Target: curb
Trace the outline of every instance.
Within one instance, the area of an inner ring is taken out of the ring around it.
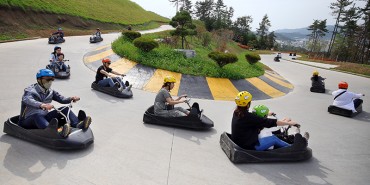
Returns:
[[[328,68],[330,69],[326,68],[317,66],[303,63],[297,62],[293,60],[286,59],[282,59],[285,60],[299,64],[300,64],[313,67],[322,69],[327,70],[335,71],[349,74],[362,77],[369,78],[370,78],[370,76],[365,75],[351,72],[341,70],[333,68]]]
[[[19,41],[32,40],[39,39],[43,37],[29,37],[31,38],[18,39],[8,40],[0,41],[0,43],[4,43],[13,42]]]

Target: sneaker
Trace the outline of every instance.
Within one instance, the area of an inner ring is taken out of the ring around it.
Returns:
[[[129,86],[130,85],[128,81],[126,81],[125,84],[125,86]]]
[[[309,133],[307,132],[305,132],[303,137],[308,141],[309,139]]]
[[[89,116],[88,115],[85,119],[76,125],[76,128],[84,129],[84,130],[88,128],[91,123],[91,117]]]
[[[114,87],[119,88],[120,86],[121,85],[117,82],[115,82]]]
[[[58,132],[62,137],[66,137],[70,134],[71,130],[71,128],[69,124],[64,124],[62,127],[58,128]]]
[[[123,91],[123,87],[122,86],[118,88],[119,91]]]
[[[132,84],[131,84],[127,87],[127,91],[131,91],[130,90],[132,86]]]

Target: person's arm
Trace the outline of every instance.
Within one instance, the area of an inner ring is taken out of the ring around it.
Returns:
[[[110,72],[116,75],[122,76],[126,76],[127,75],[123,74],[117,72],[113,70]]]
[[[292,121],[281,120],[277,120],[276,124],[278,125],[276,126],[282,126],[287,125],[294,126],[298,126],[300,125],[296,122]]]
[[[361,97],[366,95],[363,94],[351,93],[353,96],[353,98],[361,98]],[[347,91],[347,93],[348,93],[348,92]]]
[[[22,102],[26,104],[28,106],[30,106],[36,108],[41,108],[41,106],[43,103],[35,99],[33,95],[32,96],[32,92],[25,90],[25,93],[22,98]]]
[[[166,101],[169,105],[173,105],[185,102],[185,100],[179,100],[181,99],[174,100],[170,97],[168,97],[167,99],[166,97]]]
[[[53,90],[53,100],[58,102],[62,104],[67,104],[75,100],[71,97],[65,97],[60,94],[56,91]],[[77,98],[79,99],[78,96]]]
[[[107,77],[111,77],[114,76],[103,69],[102,68],[99,72],[102,74],[103,74]]]

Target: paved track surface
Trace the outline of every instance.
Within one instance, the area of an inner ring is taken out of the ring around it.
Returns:
[[[66,37],[66,43],[61,44],[62,50],[70,61],[72,77],[68,80],[55,80],[52,87],[66,96],[78,95],[82,100],[74,105],[74,110],[83,109],[92,116],[93,122],[91,126],[95,136],[95,143],[86,150],[66,152],[47,149],[0,133],[0,185],[11,184],[17,185],[26,184],[100,184],[171,185],[208,184],[212,185],[259,184],[346,184],[367,185],[370,181],[369,173],[370,169],[370,79],[332,71],[318,69],[321,75],[327,78],[326,86],[329,91],[325,94],[309,93],[309,79],[314,68],[283,60],[279,63],[273,62],[273,56],[262,56],[262,61],[291,82],[295,87],[292,92],[282,97],[266,100],[254,101],[252,105],[263,104],[268,106],[281,117],[288,116],[302,124],[302,131],[309,131],[311,135],[309,145],[313,150],[313,158],[309,161],[298,163],[249,164],[237,165],[232,164],[220,148],[219,143],[220,134],[225,131],[230,132],[230,124],[235,102],[195,99],[215,123],[214,129],[201,132],[168,127],[142,124],[143,112],[154,102],[155,93],[134,89],[134,97],[128,100],[115,98],[105,94],[91,90],[90,86],[95,74],[83,64],[82,60],[85,53],[112,42],[119,34],[104,34],[104,42],[96,44],[89,44],[88,36]],[[44,67],[48,62],[49,55],[54,46],[47,44],[47,38],[27,41],[0,44],[0,76],[2,83],[0,94],[0,120],[4,121],[11,116],[19,114],[21,96],[25,87],[35,82],[35,74],[38,69]],[[339,80],[347,80],[350,85],[350,90],[367,94],[364,98],[363,112],[353,119],[327,114],[327,106],[333,101],[330,92],[335,89]]]

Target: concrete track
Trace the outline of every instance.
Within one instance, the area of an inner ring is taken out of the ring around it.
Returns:
[[[143,124],[142,117],[145,110],[153,103],[155,94],[135,89],[133,99],[120,99],[92,90],[90,86],[95,74],[83,64],[82,59],[85,53],[112,42],[119,34],[105,34],[103,43],[89,44],[88,36],[67,37],[66,42],[60,45],[70,64],[72,77],[68,80],[55,80],[52,88],[67,96],[77,95],[82,98],[74,107],[75,113],[79,109],[83,109],[94,119],[91,127],[95,136],[95,143],[86,150],[65,152],[52,150],[35,145],[4,134],[0,132],[0,184],[146,184],[172,185],[205,184],[219,185],[234,184],[365,184],[370,183],[370,157],[370,79],[332,71],[318,69],[321,75],[326,78],[326,89],[334,90],[339,80],[346,80],[350,85],[350,90],[367,94],[364,98],[363,112],[353,119],[327,114],[327,107],[332,101],[331,94],[315,94],[309,92],[310,81],[309,77],[315,68],[283,60],[279,63],[273,61],[273,56],[262,56],[262,62],[269,66],[288,80],[295,86],[294,90],[286,96],[268,100],[254,101],[253,105],[264,104],[281,117],[288,116],[302,124],[302,131],[309,131],[311,135],[309,145],[313,150],[313,158],[307,162],[295,163],[252,164],[235,165],[230,162],[219,146],[219,135],[225,131],[229,132],[232,113],[235,106],[234,102],[230,101],[196,100],[215,123],[214,129],[203,132]],[[47,38],[27,41],[0,44],[0,76],[2,83],[0,94],[0,120],[4,121],[10,117],[19,114],[21,96],[25,87],[35,82],[35,73],[47,64],[50,53],[54,46],[47,44]]]

